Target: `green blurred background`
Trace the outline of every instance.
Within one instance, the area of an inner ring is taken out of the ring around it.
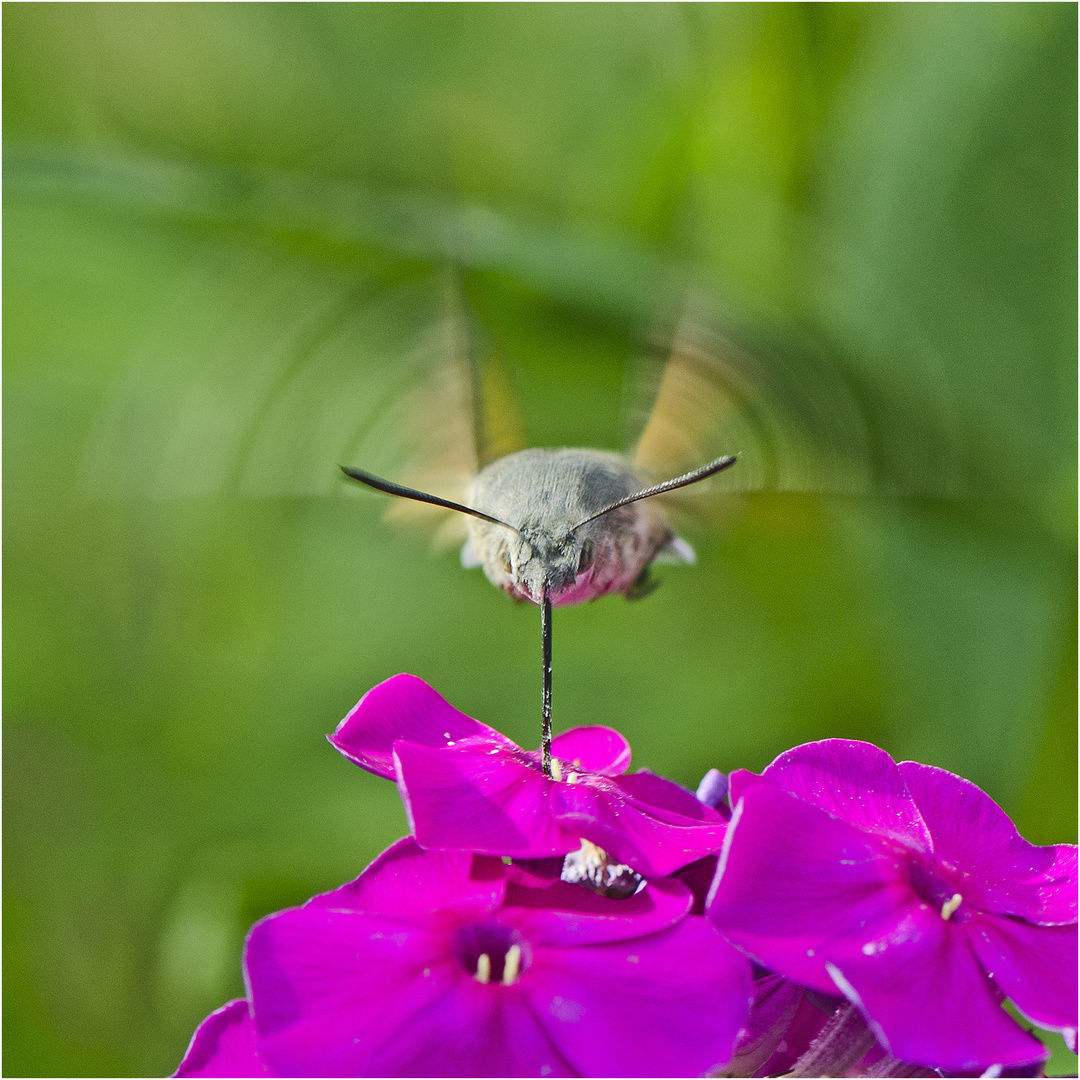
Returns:
[[[535,746],[540,678],[537,614],[382,523],[378,499],[343,497],[326,450],[324,496],[260,494],[243,472],[266,438],[284,371],[318,353],[311,409],[327,447],[395,368],[427,278],[450,258],[514,380],[531,443],[618,447],[621,387],[668,266],[687,268],[739,320],[785,340],[806,337],[882,407],[873,420],[890,446],[942,431],[978,490],[965,500],[753,495],[722,534],[696,536],[698,567],[663,571],[663,588],[638,605],[616,598],[558,614],[555,647],[556,724],[611,723],[630,736],[636,761],[692,787],[709,766],[758,768],[799,740],[848,735],[959,772],[988,789],[1034,842],[1076,841],[1076,375],[1077,8],[1073,5],[282,5],[7,4],[3,7],[5,160],[4,419],[4,1072],[9,1075],[158,1075],[174,1068],[198,1019],[241,989],[240,944],[253,919],[346,880],[406,828],[395,788],[346,763],[322,739],[369,686],[400,670],[422,675],[460,708]],[[177,424],[199,434],[204,484],[163,494]],[[91,497],[86,481],[104,452],[132,469],[129,497]],[[1053,1069],[1076,1072],[1075,1059],[1059,1049]]]

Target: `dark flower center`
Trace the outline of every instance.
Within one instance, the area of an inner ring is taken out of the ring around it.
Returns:
[[[496,922],[468,923],[456,932],[453,947],[454,955],[465,970],[481,983],[498,983],[509,985],[514,984],[531,962],[531,948],[519,932]]]
[[[910,879],[912,887],[920,898],[940,913],[944,920],[960,921],[967,918],[967,913],[963,906],[963,897],[959,890],[959,882],[951,880],[940,867],[928,865],[919,860],[913,860],[910,864]]]

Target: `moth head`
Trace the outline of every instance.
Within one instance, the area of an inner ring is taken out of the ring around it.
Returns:
[[[482,567],[489,581],[516,598],[540,604],[545,596],[553,596],[571,588],[582,576],[591,572],[596,558],[596,542],[590,537],[568,533],[557,537],[538,530],[510,530],[476,518],[469,522],[469,537],[462,551],[462,564],[467,567]]]

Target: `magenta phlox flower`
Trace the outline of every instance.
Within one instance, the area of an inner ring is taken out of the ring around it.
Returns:
[[[352,883],[261,921],[251,930],[244,954],[258,1056],[279,1075],[366,1076],[453,1076],[696,1075],[725,1064],[747,1015],[751,991],[749,964],[706,919],[687,915],[693,897],[677,880],[653,881],[629,899],[612,900],[555,879],[534,888],[497,859],[458,852],[428,852],[407,837],[387,850]]]
[[[177,1077],[268,1077],[272,1075],[259,1057],[255,1048],[254,1028],[248,1002],[244,999],[231,1001],[208,1016],[195,1031],[183,1059],[173,1075]]]
[[[584,838],[648,878],[663,876],[720,848],[726,827],[722,815],[679,785],[644,770],[626,775],[631,749],[621,734],[605,726],[580,727],[558,735],[552,741],[553,777],[544,776],[538,751],[525,751],[497,731],[457,711],[421,679],[403,673],[381,683],[364,696],[329,739],[349,759],[375,774],[397,780],[414,837],[424,848],[466,851],[527,859],[562,855],[578,850]]]
[[[897,765],[884,751],[862,742],[829,740],[800,746],[780,756],[760,777],[738,770],[730,778],[733,812],[709,902],[709,915],[729,939],[769,969],[824,993],[842,992],[859,1009],[884,1048],[898,1059],[955,1072],[1042,1061],[1047,1050],[999,1007],[1005,996],[1034,1024],[1061,1031],[1075,1047],[1077,1020],[1077,851],[1073,845],[1038,847],[1023,840],[1003,810],[975,785],[942,769],[908,762]]]

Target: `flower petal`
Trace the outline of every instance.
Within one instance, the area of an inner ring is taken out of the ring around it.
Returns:
[[[659,777],[641,773],[615,781],[593,776],[585,783],[557,785],[553,793],[556,820],[565,831],[585,838],[601,847],[617,860],[626,863],[646,877],[662,877],[704,856],[719,851],[727,825],[716,812],[700,803],[688,792]],[[692,814],[683,814],[672,808],[677,806],[692,810]]]
[[[560,1053],[529,1006],[527,997],[521,986],[482,985],[471,978],[461,982],[410,1019],[409,1025],[390,1039],[365,1064],[365,1076],[516,1077],[562,1077],[579,1075]]]
[[[964,925],[975,953],[990,976],[1026,1018],[1041,1027],[1060,1031],[1075,1046],[1078,1014],[1077,985],[1078,938],[1076,925],[1047,927],[1035,926],[1013,918],[976,913]]]
[[[256,1052],[253,1026],[248,1003],[244,998],[230,1002],[209,1015],[196,1029],[182,1061],[173,1075],[177,1077],[267,1077],[272,1075]]]
[[[598,773],[609,776],[618,776],[627,770],[631,760],[631,749],[626,739],[615,729],[599,725],[575,728],[557,735],[552,740],[552,755],[579,770]]]
[[[1077,849],[1074,845],[1036,846],[1023,839],[1006,813],[986,794],[974,784],[943,769],[905,761],[898,766],[931,831],[936,856],[969,875],[962,891],[966,902],[981,910],[1020,916],[1030,921],[1046,925],[1077,923]]]
[[[466,851],[432,852],[423,850],[411,836],[398,841],[380,855],[353,881],[334,890],[311,898],[306,905],[390,915],[401,918],[420,917],[448,908],[474,910],[479,914],[491,911],[502,903],[506,885],[503,863],[490,857],[472,855]]]
[[[666,929],[682,920],[687,914],[693,902],[692,892],[679,882],[660,878],[626,899],[613,899],[601,896],[582,886],[558,882],[546,888],[533,888],[512,884],[507,887],[506,904],[499,917],[514,926],[530,941],[536,944],[566,947],[598,944],[635,938]]]
[[[724,820],[722,815],[713,807],[698,799],[696,795],[680,785],[644,768],[635,773],[619,777],[614,783],[637,802],[647,804],[658,817],[680,823],[687,818],[696,821],[720,823]]]
[[[516,748],[505,736],[454,708],[423,680],[408,674],[398,674],[370,689],[327,739],[337,750],[362,768],[389,779],[394,779],[392,750],[395,740],[402,739],[422,745],[444,747],[470,738],[491,745]]]
[[[1000,996],[973,955],[964,932],[925,906],[910,910],[906,926],[873,955],[854,955],[828,966],[837,986],[860,1010],[880,1042],[895,1058],[952,1073],[984,1070],[993,1065],[1017,1065],[1042,1061],[1049,1055],[1043,1045],[1020,1027],[1000,1006]]]
[[[853,740],[829,739],[796,747],[782,754],[763,771],[763,777],[809,802],[863,830],[884,835],[923,852],[933,850],[930,834],[896,764],[886,752],[871,744]]]
[[[731,941],[768,968],[825,993],[836,992],[824,961],[887,938],[903,921],[908,908],[921,902],[907,884],[902,852],[883,837],[869,835],[772,784],[757,783],[745,788],[732,816],[708,904],[708,915]]]
[[[505,875],[508,882],[529,887],[534,889],[550,887],[560,882],[565,859],[565,856],[559,855],[533,859],[514,859],[510,864],[505,864]]]
[[[704,919],[688,918],[670,930],[632,941],[574,949],[540,949],[521,984],[546,1030],[567,1059],[585,1076],[698,1076],[729,1060],[738,1034],[746,1020],[751,992],[749,966]]]
[[[673,876],[692,891],[694,898],[694,903],[691,912],[696,915],[705,915],[705,906],[715,874],[718,859],[717,855],[708,855],[680,869]]]
[[[408,1029],[410,1018],[453,990],[456,983],[471,978],[453,958],[449,928],[425,927],[392,919],[317,907],[302,907],[276,913],[254,925],[245,947],[245,966],[253,1012],[258,1052],[279,1075],[314,1076],[372,1076],[368,1064],[387,1040]]]
[[[759,775],[743,769],[735,769],[728,775],[728,802],[731,807],[735,806],[747,787],[755,784],[770,783]]]
[[[470,743],[450,748],[434,748],[398,741],[394,753],[402,796],[412,832],[422,847],[460,849],[486,854],[531,858],[564,854],[579,848],[581,833],[568,833],[554,820],[552,790],[568,786],[547,778],[515,747],[512,753],[493,746],[479,747]]]
[[[720,847],[726,825],[721,816],[678,785],[646,772],[616,779],[585,772],[570,782],[547,779],[531,755],[514,747],[512,751],[468,740],[452,748],[432,748],[400,741],[394,746],[399,783],[413,835],[422,846],[528,858],[565,854],[577,849],[584,837],[647,876],[662,876]]]

